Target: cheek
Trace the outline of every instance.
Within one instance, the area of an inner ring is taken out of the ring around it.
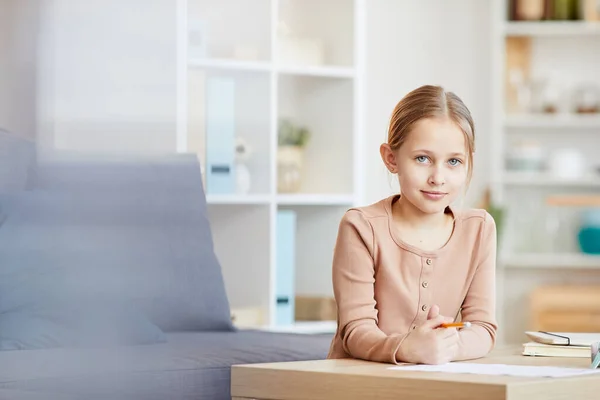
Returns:
[[[448,181],[455,185],[462,185],[466,182],[467,176],[467,170],[464,168],[457,168],[459,169],[450,170],[447,175],[447,181]]]
[[[427,168],[413,165],[406,165],[401,169],[402,173],[398,175],[399,182],[402,187],[406,189],[410,187],[418,186],[422,185],[424,181],[426,182],[429,176],[429,172]]]

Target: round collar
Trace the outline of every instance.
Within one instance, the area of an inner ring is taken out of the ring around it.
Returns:
[[[392,206],[401,196],[400,194],[396,194],[388,197],[384,202],[384,207],[387,215],[389,232],[391,237],[398,246],[417,255],[424,257],[436,258],[448,249],[460,234],[461,220],[455,208],[451,205],[447,207],[446,212],[450,212],[453,216],[453,229],[451,235],[443,246],[435,250],[424,250],[406,242],[399,236],[397,230],[393,229],[394,221],[393,219]]]

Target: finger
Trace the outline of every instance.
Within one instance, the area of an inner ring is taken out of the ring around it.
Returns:
[[[439,307],[438,305],[434,305],[430,308],[427,319],[433,319],[439,316]]]
[[[440,325],[444,323],[444,319],[442,316],[438,315],[437,317],[430,319],[429,319],[422,325],[422,328],[431,330],[432,329],[438,328]]]

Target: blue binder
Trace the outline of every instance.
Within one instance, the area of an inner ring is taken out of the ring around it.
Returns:
[[[289,210],[279,210],[277,214],[277,233],[276,250],[277,254],[276,271],[276,309],[275,324],[279,326],[291,324],[295,322],[295,252],[296,212]]]
[[[233,79],[221,77],[212,77],[207,79],[206,86],[206,189],[207,194],[231,194],[235,192],[235,106],[235,84]]]

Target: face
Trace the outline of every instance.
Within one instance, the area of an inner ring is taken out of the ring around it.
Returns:
[[[423,213],[430,214],[441,213],[463,192],[467,178],[467,160],[465,136],[457,125],[447,118],[437,118],[435,119],[424,119],[416,123],[407,138],[398,150],[394,152],[386,145],[382,145],[382,156],[390,172],[397,173],[402,196]]]

